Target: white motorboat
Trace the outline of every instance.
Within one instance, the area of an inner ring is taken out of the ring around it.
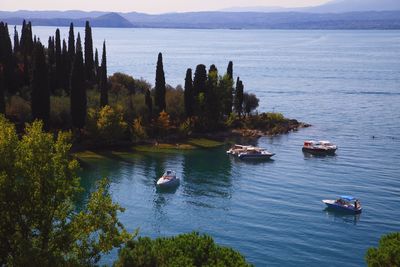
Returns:
[[[157,182],[157,186],[162,187],[171,187],[176,186],[178,185],[180,181],[175,172],[170,170],[167,170],[159,179]]]
[[[231,155],[236,156],[241,159],[269,159],[275,154],[270,152],[263,148],[253,146],[249,145],[249,146],[235,144],[235,145],[230,148],[226,153]]]
[[[238,154],[238,158],[243,159],[269,159],[276,154],[270,152],[265,149],[254,147],[250,148],[249,148],[245,151],[241,152]]]
[[[331,154],[331,155],[335,153],[337,149],[337,146],[328,141],[314,141],[310,140],[312,141],[304,141],[303,148],[302,147],[303,152],[305,152],[313,154]]]

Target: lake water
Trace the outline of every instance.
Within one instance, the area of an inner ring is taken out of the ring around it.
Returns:
[[[89,161],[82,173],[84,185],[88,192],[93,189],[95,181],[104,176],[111,178],[111,191],[114,199],[127,209],[120,219],[130,231],[140,227],[140,234],[153,237],[174,235],[195,230],[212,235],[218,243],[238,249],[249,261],[257,266],[365,266],[364,256],[368,247],[376,246],[381,234],[400,230],[400,31],[349,31],[205,30],[143,29],[104,29],[94,28],[93,32],[95,45],[100,48],[102,40],[107,39],[109,73],[120,71],[154,82],[157,53],[163,52],[167,83],[174,85],[183,84],[186,68],[202,63],[208,65],[214,63],[224,73],[229,60],[234,61],[234,74],[244,80],[245,90],[256,93],[260,100],[259,111],[279,111],[292,118],[311,123],[313,127],[277,137],[265,137],[258,140],[258,145],[267,148],[276,154],[273,161],[261,163],[249,163],[235,160],[225,155],[225,148],[177,153],[139,154],[123,160]],[[339,194],[352,194],[361,199],[365,211],[359,216],[345,215],[325,211],[321,199],[332,198]],[[332,157],[308,157],[301,152],[302,141],[307,139],[328,139],[340,145],[337,155]],[[157,192],[155,182],[166,168],[175,169],[181,179],[181,184],[175,192]],[[56,29],[50,27],[34,27],[34,32],[44,40]],[[104,263],[111,263],[115,253],[102,259]],[[62,36],[67,37],[67,28],[62,28]]]

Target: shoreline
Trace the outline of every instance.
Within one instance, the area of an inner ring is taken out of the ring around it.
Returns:
[[[88,159],[120,158],[122,159],[126,156],[137,153],[172,153],[202,149],[211,149],[225,145],[235,143],[236,140],[244,139],[251,140],[258,139],[265,136],[276,136],[298,131],[299,129],[311,127],[311,125],[306,123],[300,122],[296,120],[288,120],[283,123],[279,123],[269,129],[260,129],[236,128],[223,131],[204,133],[196,133],[186,137],[180,137],[177,135],[170,135],[165,138],[159,139],[150,139],[139,142],[122,142],[117,144],[96,146],[84,144],[74,144],[71,150],[71,154],[75,157],[81,160]]]

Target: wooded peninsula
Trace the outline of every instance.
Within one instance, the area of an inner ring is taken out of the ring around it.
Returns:
[[[86,22],[83,46],[80,34],[75,35],[73,23],[70,24],[68,40],[61,40],[59,28],[54,35],[48,38],[47,47],[32,33],[32,23],[24,21],[20,34],[14,26],[13,43],[10,36],[8,24],[0,22],[0,112],[16,125],[18,132],[22,132],[27,122],[42,120],[46,130],[55,133],[61,130],[73,130],[75,148],[82,149],[106,149],[141,143],[184,143],[188,138],[213,136],[218,139],[235,136],[243,136],[258,137],[265,134],[272,135],[285,133],[308,125],[288,119],[279,113],[255,113],[260,101],[255,95],[244,91],[244,83],[238,76],[235,80],[233,74],[233,62],[229,62],[225,73],[221,74],[215,65],[211,65],[208,70],[204,64],[197,65],[194,72],[189,67],[186,72],[184,87],[179,85],[174,88],[166,83],[162,53],[158,54],[154,87],[147,81],[121,73],[107,74],[106,42],[104,41],[100,60],[98,49],[93,50],[92,30],[90,24]]]

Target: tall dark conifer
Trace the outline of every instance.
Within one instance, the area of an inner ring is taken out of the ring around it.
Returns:
[[[3,70],[4,74],[4,79],[5,79],[4,83],[7,90],[9,94],[15,94],[17,90],[18,84],[16,73],[16,62],[15,58],[13,54],[13,50],[11,41],[8,30],[8,25],[0,21],[0,66]]]
[[[20,51],[20,47],[19,36],[18,32],[16,28],[16,26],[14,26],[14,54],[16,54]]]
[[[56,91],[57,87],[57,82],[55,72],[55,48],[54,37],[50,36],[48,40],[48,47],[47,51],[48,57],[49,80],[49,87],[51,92],[53,93]]]
[[[236,112],[237,112],[239,116],[240,118],[243,112],[243,105],[244,91],[244,87],[242,82],[239,77],[237,79],[236,86],[234,103],[234,107]]]
[[[166,108],[166,104],[165,97],[166,91],[165,76],[163,68],[163,64],[162,53],[159,53],[158,56],[156,71],[155,88],[155,104],[158,113],[164,110],[165,112]]]
[[[2,68],[0,68],[0,112],[1,114],[5,114],[5,88],[4,73]]]
[[[106,50],[106,45],[104,40],[103,44],[103,48],[102,59],[100,70],[100,106],[103,107],[106,105],[108,105],[108,84],[107,69]]]
[[[145,104],[148,110],[148,115],[149,113],[148,120],[150,123],[153,113],[152,115],[153,111],[153,105],[152,101],[153,102],[151,97],[151,93],[149,89],[147,89],[145,93]]]
[[[206,66],[202,64],[198,64],[200,65],[197,65],[194,76],[193,84],[194,94],[196,98],[200,93],[204,93],[206,89],[207,73]]]
[[[85,125],[87,109],[87,103],[85,83],[84,73],[83,54],[81,49],[77,49],[74,59],[71,75],[70,86],[71,114],[72,122],[73,126],[81,130]],[[78,33],[77,44],[77,48],[80,46],[80,38]]]
[[[71,62],[73,62],[75,53],[75,44],[74,27],[72,22],[71,22],[69,30],[68,43],[68,52],[70,59]]]
[[[78,51],[82,52],[82,47],[80,33],[78,32],[76,43],[75,49],[76,47],[76,51],[75,53],[79,52]]]
[[[233,62],[231,61],[230,60],[227,68],[227,74],[230,79],[233,79]]]
[[[96,47],[95,51],[94,66],[94,80],[97,81],[98,81],[99,73],[99,62],[98,51]]]
[[[61,55],[62,52],[61,47],[60,31],[57,27],[55,37],[55,67],[56,79],[57,89],[58,89],[63,87],[63,78],[62,76],[63,74],[62,67],[63,69]]]
[[[192,73],[192,69],[188,68],[190,69],[187,69],[185,81],[184,101],[185,111],[186,117],[190,117],[194,115],[194,111],[195,101],[193,89]]]
[[[70,89],[69,91],[70,73],[70,69],[72,64],[70,61],[70,60],[67,47],[67,43],[65,39],[63,39],[62,51],[61,55],[62,71],[63,75],[61,76],[63,77],[62,81],[63,87],[66,93],[69,94]]]
[[[88,81],[93,81],[94,71],[93,50],[92,31],[90,26],[89,21],[86,21],[85,30],[85,41],[84,43],[85,49],[84,53],[85,57],[85,76]]]
[[[32,114],[33,119],[41,119],[44,123],[45,127],[48,127],[49,123],[50,111],[50,95],[48,83],[48,74],[46,62],[43,45],[38,41],[35,45],[33,56],[32,84],[31,106]]]

